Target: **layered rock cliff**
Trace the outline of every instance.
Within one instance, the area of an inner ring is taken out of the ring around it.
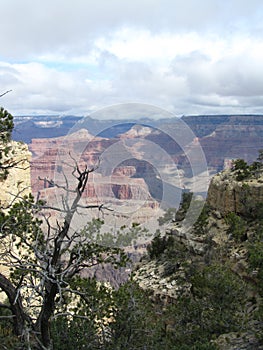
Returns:
[[[95,167],[96,171],[90,174],[89,180],[85,191],[82,198],[84,204],[105,204],[114,209],[114,213],[120,215],[123,210],[125,216],[129,215],[134,221],[139,222],[145,221],[148,217],[152,217],[153,213],[159,206],[158,201],[152,197],[148,187],[147,181],[143,177],[141,168],[146,166],[135,159],[125,163],[121,160],[129,160],[130,154],[127,150],[125,143],[117,139],[110,139],[99,137],[94,137],[86,130],[80,130],[64,138],[61,137],[52,139],[33,139],[29,146],[33,156],[31,167],[31,175],[32,191],[34,195],[38,195],[42,199],[46,200],[51,204],[56,204],[59,197],[58,188],[52,185],[51,180],[63,187],[67,178],[69,186],[74,186],[75,178],[71,175],[75,160],[81,168],[87,166],[90,168]],[[150,172],[146,171],[149,177]],[[102,160],[97,168],[101,158]]]
[[[229,169],[214,176],[211,181],[208,192],[207,203],[212,209],[216,210],[225,215],[231,212],[238,214],[246,215],[248,211],[253,209],[258,203],[263,203],[263,174],[262,172],[258,178],[250,178],[239,181],[236,179],[235,175],[231,169]]]
[[[200,138],[201,145],[206,157],[208,165],[214,167],[219,171],[223,169],[225,161],[229,159],[241,158],[249,162],[253,161],[256,157],[259,149],[262,147],[263,129],[263,120],[262,116],[254,116],[253,118],[250,116],[231,116],[226,120],[217,125],[211,133]]]

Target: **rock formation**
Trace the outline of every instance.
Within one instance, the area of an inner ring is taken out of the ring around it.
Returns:
[[[263,174],[256,179],[252,178],[245,179],[242,181],[237,181],[233,172],[229,169],[214,176],[211,181],[208,192],[207,202],[209,206],[213,209],[219,211],[223,216],[231,212],[238,214],[246,215],[249,210],[253,210],[258,203],[263,203]]]
[[[262,115],[202,115],[198,116],[183,116],[182,120],[191,129],[203,148],[207,161],[209,167],[212,167],[219,171],[223,169],[225,160],[235,158],[242,158],[248,161],[254,160],[258,150],[262,146],[263,128],[263,119]],[[154,120],[140,120],[136,122],[141,126],[136,125],[135,121],[122,123],[118,120],[95,120],[91,118],[85,118],[85,125],[95,135],[104,130],[100,134],[109,139],[115,138],[119,133],[121,139],[143,138],[149,140],[158,145],[166,152],[173,155],[173,159],[177,159],[179,164],[184,165],[187,159],[181,151],[180,146],[170,138],[166,133],[160,130],[175,130],[178,126],[178,118]],[[66,135],[73,126],[80,122],[81,118],[72,116],[58,117],[39,116],[37,117],[15,117],[16,126],[14,134],[15,137],[29,143],[32,138],[40,140],[44,138],[53,138],[59,135]]]
[[[10,144],[11,148],[8,157],[9,164],[14,165],[10,167],[8,177],[4,180],[0,181],[1,190],[0,199],[0,203],[1,207],[6,208],[15,200],[17,196],[22,197],[29,194],[31,191],[30,170],[30,166],[31,154],[28,149],[27,145],[19,142],[12,141]]]
[[[122,159],[122,155],[118,152],[124,152],[123,158],[126,159],[126,146],[122,141],[115,152],[110,150],[120,139],[110,139],[98,137],[94,137],[86,130],[81,130],[64,138],[61,137],[53,139],[33,139],[29,146],[33,156],[31,167],[31,181],[33,194],[37,195],[41,198],[46,200],[51,204],[55,204],[59,197],[57,187],[52,185],[50,179],[63,186],[66,177],[69,185],[73,184],[74,178],[72,172],[75,160],[81,166],[96,167],[102,157],[102,161],[95,172],[91,173],[87,186],[82,199],[85,204],[104,204],[113,208],[115,212],[120,214],[123,208],[128,208],[128,211],[124,210],[132,216],[137,211],[136,220],[140,222],[153,215],[150,211],[155,211],[158,207],[158,203],[151,195],[147,184],[141,173],[149,176],[149,171],[143,173],[142,168],[148,165],[139,163],[136,159],[131,162],[120,164],[119,158]]]
[[[11,147],[8,157],[8,161],[10,165],[14,164],[9,170],[8,174],[6,179],[0,181],[1,190],[0,193],[0,205],[4,212],[11,204],[12,204],[21,199],[22,197],[31,193],[30,168],[31,153],[29,151],[27,145],[19,142],[11,141],[10,145]],[[9,269],[1,265],[0,272],[5,274],[5,275],[9,274]],[[3,294],[0,294],[0,300],[3,301]],[[0,247],[0,254],[2,251],[3,247]]]

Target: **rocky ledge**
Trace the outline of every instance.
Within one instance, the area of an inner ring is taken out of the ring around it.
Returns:
[[[5,162],[11,166],[8,170],[8,175],[6,179],[0,182],[1,187],[0,204],[3,209],[9,206],[11,202],[15,200],[18,194],[21,198],[21,196],[28,195],[31,191],[30,166],[31,154],[28,149],[27,145],[20,142],[11,141],[10,145],[10,150],[8,158]]]
[[[246,214],[248,210],[253,210],[253,206],[259,203],[263,202],[263,171],[259,174],[258,178],[248,178],[241,181],[238,181],[234,172],[230,169],[222,172],[214,176],[211,181],[208,192],[207,202],[209,206],[213,209],[218,211],[224,215],[233,212],[237,214]]]

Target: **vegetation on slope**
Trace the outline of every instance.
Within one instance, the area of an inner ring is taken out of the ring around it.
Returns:
[[[263,203],[253,203],[253,210],[247,210],[242,216],[233,212],[222,216],[205,205],[197,221],[192,228],[192,236],[203,237],[203,243],[206,248],[202,254],[195,253],[188,241],[181,242],[182,236],[178,230],[178,223],[173,219],[173,225],[176,229],[163,237],[159,235],[155,237],[148,249],[149,259],[155,259],[157,266],[164,265],[162,277],[168,277],[172,280],[176,279],[177,285],[188,283],[189,288],[185,290],[175,298],[170,298],[168,305],[163,303],[162,316],[167,315],[169,322],[169,339],[172,339],[169,349],[199,349],[201,345],[208,349],[216,348],[225,349],[240,349],[263,348],[263,339],[262,335],[263,327],[263,305],[262,301],[263,293]],[[245,181],[248,177],[256,181],[262,174],[263,151],[259,151],[258,161],[249,166],[242,160],[235,161],[232,172],[238,181]],[[249,203],[250,195],[249,186],[246,182],[243,201]],[[185,197],[179,212],[180,220],[189,198]],[[162,224],[166,218],[170,219],[168,214],[163,216]],[[181,268],[181,282],[178,272]]]

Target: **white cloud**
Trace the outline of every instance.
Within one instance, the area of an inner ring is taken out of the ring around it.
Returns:
[[[0,60],[0,81],[2,90],[13,89],[12,94],[5,95],[1,102],[13,113],[88,113],[91,108],[98,108],[117,102],[137,101],[154,104],[179,114],[211,112],[225,113],[258,111],[263,113],[263,72],[263,26],[262,22],[263,4],[261,0],[231,0],[227,1],[193,0],[135,0],[131,1],[115,0],[73,0],[48,0],[44,1],[28,0],[0,0],[1,15],[0,30],[1,47]]]
[[[225,44],[222,39],[210,35],[206,37],[197,33],[192,32],[181,34],[165,32],[153,34],[149,31],[125,28],[115,33],[111,39],[105,37],[98,40],[95,44],[99,50],[106,50],[121,59],[141,61],[147,61],[150,63],[168,63],[176,56],[188,54],[197,50],[203,51],[205,54],[209,54],[213,58],[217,58],[222,51]]]

